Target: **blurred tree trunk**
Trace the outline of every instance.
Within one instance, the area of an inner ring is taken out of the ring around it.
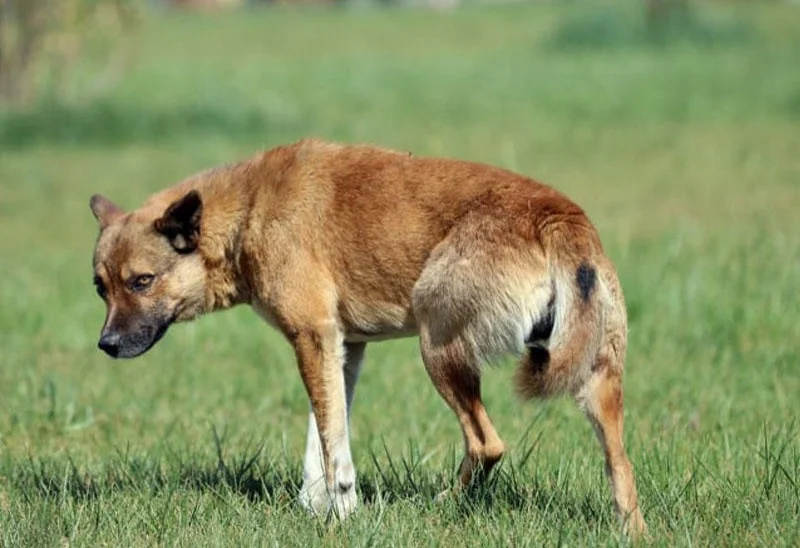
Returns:
[[[50,0],[39,1],[17,0],[0,0],[0,102],[16,102],[23,101],[29,92],[27,84],[30,80],[32,61],[42,49],[48,23],[48,15]]]
[[[86,52],[82,46],[88,42],[101,36],[108,42],[116,39],[129,25],[135,0],[0,0],[0,103],[13,104],[24,104],[36,98],[44,85],[58,86],[60,80]],[[111,58],[114,47],[99,48],[103,56]],[[99,79],[108,79],[101,69]]]
[[[689,0],[645,0],[646,8],[646,20],[648,33],[655,38],[663,38],[668,27],[676,22],[677,19],[683,18],[685,19],[689,10]]]
[[[238,6],[244,4],[244,0],[168,0],[169,4],[175,7],[186,8],[198,8],[203,9]]]

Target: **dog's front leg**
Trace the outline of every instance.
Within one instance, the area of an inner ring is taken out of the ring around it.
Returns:
[[[323,454],[316,420],[312,407],[309,412],[308,428],[303,468],[303,482],[300,493],[300,503],[308,510],[313,510],[312,500],[321,496],[327,496]],[[348,425],[347,426],[349,440],[349,420],[351,415],[356,383],[358,379],[363,361],[366,343],[345,343],[344,379],[345,383]]]
[[[331,510],[337,518],[343,518],[355,509],[357,502],[355,487],[355,472],[350,451],[347,413],[348,401],[344,372],[345,348],[341,331],[336,323],[331,320],[312,329],[299,330],[294,340],[299,369],[307,390],[313,411],[309,421],[309,442],[307,446],[303,488],[300,496],[301,504],[318,515],[327,515]],[[320,460],[308,459],[315,451],[322,456]],[[314,436],[318,435],[319,442],[318,449],[314,447]],[[320,473],[320,481],[314,481],[315,472]]]

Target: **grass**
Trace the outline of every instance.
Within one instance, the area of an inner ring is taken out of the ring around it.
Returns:
[[[600,452],[588,424],[568,400],[518,406],[510,392],[511,366],[487,371],[485,394],[490,413],[511,450],[489,486],[438,505],[431,501],[453,478],[461,449],[457,423],[427,380],[413,339],[370,345],[353,415],[353,446],[363,507],[344,524],[326,526],[307,517],[297,506],[307,405],[289,346],[244,307],[176,328],[149,354],[133,362],[111,362],[94,348],[104,311],[91,286],[90,260],[96,229],[86,202],[97,191],[131,208],[151,193],[197,170],[310,134],[350,141],[370,141],[427,154],[455,156],[509,167],[555,185],[586,206],[622,276],[631,324],[626,389],[626,436],[653,545],[797,546],[800,542],[800,346],[800,214],[800,74],[797,70],[799,9],[783,4],[740,4],[711,12],[752,26],[751,39],[718,47],[687,41],[671,46],[554,51],[551,37],[583,13],[579,5],[468,7],[447,14],[408,10],[275,10],[215,15],[153,14],[139,28],[137,61],[120,87],[97,103],[44,103],[28,111],[0,111],[0,532],[2,546],[107,545],[472,546],[625,545],[613,514]]]

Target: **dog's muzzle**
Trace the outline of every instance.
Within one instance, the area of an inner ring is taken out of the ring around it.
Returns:
[[[131,332],[119,332],[109,328],[104,329],[98,342],[98,348],[102,350],[108,355],[113,358],[132,358],[143,354],[155,345],[165,334],[172,321],[166,321],[161,324],[156,326],[143,326]]]

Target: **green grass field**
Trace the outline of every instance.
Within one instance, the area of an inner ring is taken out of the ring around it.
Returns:
[[[552,37],[571,22],[598,17],[569,4],[474,7],[448,13],[409,10],[265,11],[220,15],[150,14],[132,37],[140,46],[129,74],[116,90],[95,102],[42,103],[26,111],[0,111],[0,542],[4,546],[106,545],[443,546],[625,545],[603,474],[603,457],[586,420],[569,400],[518,405],[511,392],[511,365],[487,371],[484,390],[490,414],[511,449],[490,486],[437,505],[432,497],[452,482],[462,447],[457,422],[428,381],[414,339],[370,345],[353,415],[353,448],[362,508],[345,524],[325,525],[308,517],[296,504],[308,406],[289,346],[245,307],[176,327],[152,352],[135,361],[113,362],[95,348],[105,309],[91,286],[91,254],[97,227],[87,205],[90,194],[100,192],[129,208],[194,171],[307,135],[405,148],[419,155],[448,155],[505,166],[547,182],[570,194],[592,216],[621,275],[631,319],[626,381],[626,439],[653,545],[669,546],[799,546],[800,542],[800,29],[800,8],[783,3],[716,6],[707,24],[747,25],[748,35],[710,44],[689,38],[666,48],[632,40],[594,49],[571,47]]]

